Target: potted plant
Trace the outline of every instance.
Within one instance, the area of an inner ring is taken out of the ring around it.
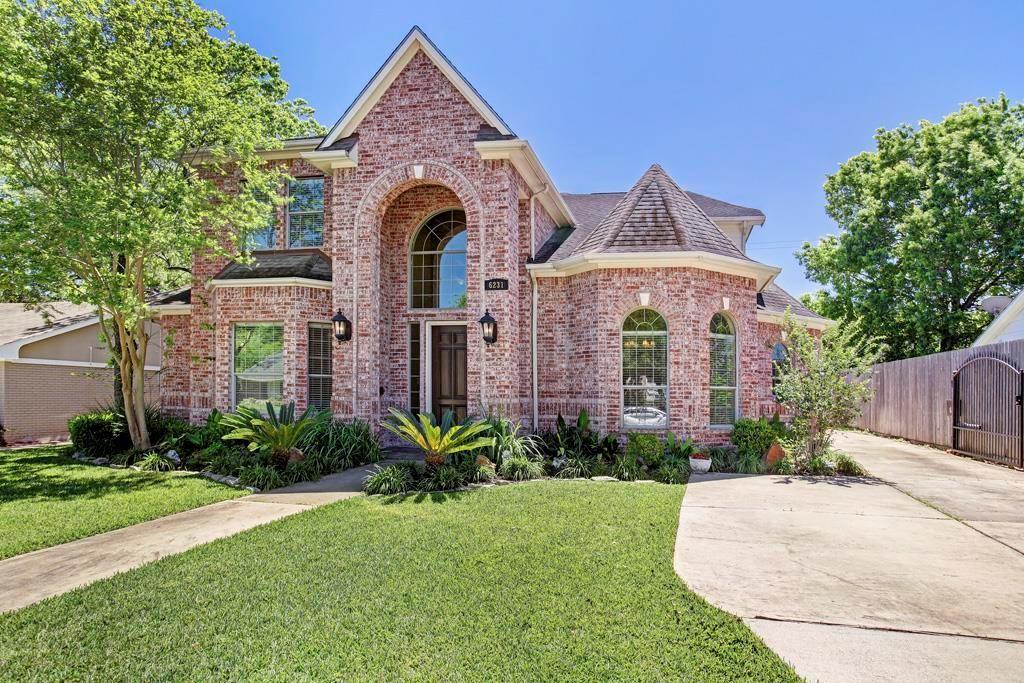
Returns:
[[[708,453],[701,451],[696,451],[689,456],[689,461],[691,472],[695,474],[705,474],[710,470],[711,462],[710,456]]]

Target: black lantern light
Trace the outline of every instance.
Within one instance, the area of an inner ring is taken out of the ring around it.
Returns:
[[[352,336],[352,323],[339,309],[335,315],[331,318],[333,325],[334,335],[337,340],[341,342],[346,342],[350,340]]]
[[[494,344],[497,340],[497,321],[490,315],[489,310],[485,310],[484,316],[479,319],[482,331],[482,336],[485,343],[489,345]]]

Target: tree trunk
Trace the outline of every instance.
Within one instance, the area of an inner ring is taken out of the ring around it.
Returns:
[[[148,343],[145,327],[145,320],[138,320],[130,330],[124,323],[123,319],[114,319],[113,324],[120,342],[117,360],[121,377],[122,397],[124,404],[124,414],[133,446],[142,449],[147,449],[152,446],[145,418],[145,397],[144,374],[145,354]]]

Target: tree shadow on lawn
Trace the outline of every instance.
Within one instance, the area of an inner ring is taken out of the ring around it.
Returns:
[[[409,502],[415,504],[420,504],[428,501],[432,503],[442,504],[451,501],[456,501],[475,493],[471,490],[462,490],[458,491],[436,491],[426,492],[422,491],[391,495],[383,497],[383,504],[388,505],[392,505],[404,502]]]
[[[170,477],[158,473],[115,469],[79,462],[56,452],[51,454],[27,454],[21,457],[6,458],[0,467],[0,503],[9,503],[29,499],[41,501],[48,500],[65,500],[75,498],[98,498],[113,494],[135,493],[158,487],[166,487]],[[91,470],[97,471],[95,476],[89,476]]]

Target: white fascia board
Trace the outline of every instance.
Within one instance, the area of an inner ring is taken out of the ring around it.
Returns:
[[[508,140],[479,141],[473,144],[483,160],[509,160],[530,187],[531,191],[536,193],[539,200],[551,217],[560,225],[576,225],[575,218],[527,140],[519,138]]]
[[[993,343],[1017,317],[1024,315],[1024,290],[1011,301],[1011,302],[985,329],[972,344],[972,347],[981,346]]]
[[[58,326],[27,337],[9,342],[0,346],[0,359],[9,360],[18,358],[22,346],[93,325],[99,322],[99,316],[92,316],[92,317],[64,326]]]
[[[414,27],[394,51],[323,140],[320,147],[328,147],[337,140],[352,135],[361,121],[379,100],[418,51],[422,51],[481,116],[490,125],[504,135],[512,134],[511,130],[465,79],[440,52],[418,27]]]
[[[810,329],[823,330],[827,329],[835,325],[835,321],[828,319],[811,317],[790,313],[790,317],[805,327]],[[775,311],[757,310],[757,321],[781,325],[783,325],[785,314]]]
[[[31,358],[0,358],[0,363],[8,363],[32,365],[59,366],[77,368],[104,369],[113,369],[108,363],[102,362],[76,361],[70,360]],[[144,370],[150,372],[157,372],[161,370],[161,366],[145,365]]]
[[[300,153],[300,157],[315,166],[326,174],[330,174],[331,171],[337,169],[356,168],[358,160],[357,153],[358,144],[349,151],[344,150],[322,151],[305,151]]]
[[[615,254],[611,253],[582,254],[551,263],[527,264],[527,269],[538,277],[564,277],[596,269],[654,268],[686,267],[725,273],[755,279],[759,292],[781,272],[780,268],[742,259],[697,251],[680,252],[642,252]]]
[[[294,277],[281,277],[275,278],[231,279],[211,280],[206,287],[211,290],[219,288],[271,287],[298,286],[310,288],[331,290],[333,286],[332,282],[308,278]]]
[[[302,152],[315,150],[323,138],[305,138],[293,140],[284,140],[280,147],[268,149],[257,150],[257,154],[264,160],[277,160],[292,159],[300,157]],[[201,165],[210,161],[210,155],[206,149],[198,151],[190,165]]]
[[[164,304],[154,305],[149,307],[156,317],[172,315],[187,315],[191,314],[192,308],[191,304],[176,303],[174,304]]]

